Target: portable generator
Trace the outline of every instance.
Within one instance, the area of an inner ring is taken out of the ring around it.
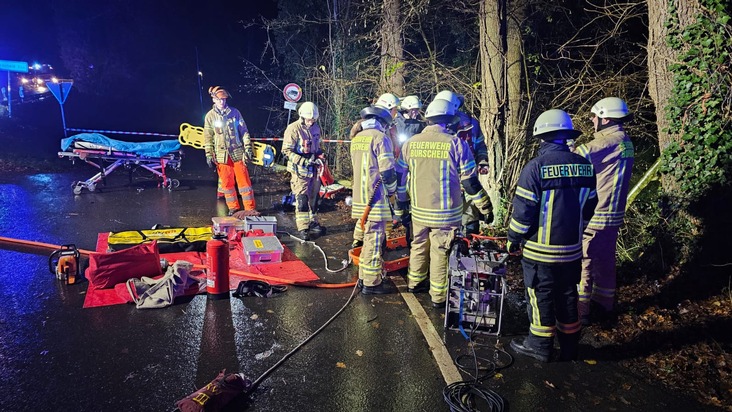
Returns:
[[[74,244],[67,245],[62,245],[61,248],[53,252],[49,258],[49,269],[52,274],[55,274],[58,280],[62,280],[67,284],[75,284],[79,279],[79,261],[80,253]]]

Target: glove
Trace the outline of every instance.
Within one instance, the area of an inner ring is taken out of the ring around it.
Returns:
[[[254,159],[254,157],[253,153],[251,149],[247,148],[247,150],[245,150],[245,153],[244,157],[246,161],[250,161]]]
[[[482,175],[484,175],[488,173],[489,171],[489,167],[487,162],[485,161],[481,161],[478,166],[478,173]]]
[[[214,168],[215,164],[215,162],[212,157],[206,157],[206,161],[209,168]]]
[[[520,244],[520,242],[512,242],[509,240],[506,245],[507,250],[509,254],[514,254],[518,253],[521,249]]]
[[[484,213],[483,212],[482,221],[485,222],[487,224],[492,224],[494,219],[494,216],[492,210],[489,210]]]

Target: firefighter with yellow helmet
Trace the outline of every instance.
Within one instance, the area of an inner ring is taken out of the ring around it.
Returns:
[[[218,86],[208,88],[214,104],[212,109],[206,114],[204,122],[204,146],[206,159],[210,168],[215,166],[220,180],[221,186],[230,215],[242,210],[237,193],[237,186],[242,198],[244,210],[249,211],[255,210],[256,206],[251,180],[246,165],[253,157],[250,136],[246,124],[238,110],[228,105],[227,101],[231,96],[226,90]]]
[[[568,114],[562,110],[552,109],[542,113],[535,122],[533,135],[541,139],[538,156],[527,163],[520,174],[513,200],[513,213],[509,224],[507,248],[512,254],[523,248],[522,265],[527,301],[527,309],[530,326],[528,337],[513,340],[509,346],[518,353],[545,362],[549,361],[552,355],[555,335],[560,343],[560,360],[576,360],[581,327],[577,311],[578,292],[577,287],[580,280],[583,230],[592,216],[597,200],[595,194],[595,175],[591,162],[570,151],[567,141],[575,138],[582,133],[575,130]]]
[[[350,147],[353,170],[353,191],[352,218],[358,219],[357,227],[362,227],[363,243],[359,261],[359,278],[362,284],[361,293],[366,295],[390,293],[392,290],[384,285],[381,277],[383,265],[382,248],[386,240],[386,223],[392,221],[391,207],[389,197],[396,193],[397,185],[397,175],[394,168],[395,162],[391,140],[385,133],[392,120],[391,113],[386,109],[375,105],[364,108],[360,113],[362,130],[353,137]]]
[[[426,115],[428,124],[421,133],[415,135],[403,146],[399,164],[409,175],[402,178],[401,185],[407,185],[410,196],[409,209],[411,214],[413,238],[411,245],[408,273],[408,290],[413,293],[429,291],[433,307],[445,308],[448,289],[448,253],[452,242],[460,228],[463,203],[463,189],[469,202],[474,203],[484,216],[490,215],[492,206],[478,180],[475,161],[467,143],[450,132],[449,127],[455,120],[455,108],[446,100],[436,99],[427,106]]]
[[[310,240],[311,235],[316,236],[325,233],[325,228],[318,223],[317,215],[319,200],[320,182],[317,170],[318,161],[322,161],[323,153],[320,148],[321,130],[317,122],[319,115],[318,107],[312,102],[306,101],[298,109],[299,119],[288,125],[285,131],[283,139],[282,153],[288,160],[287,169],[291,174],[290,184],[292,192],[295,197],[295,211],[296,225],[300,238],[304,240]]]
[[[616,288],[616,246],[619,229],[623,222],[634,160],[634,147],[624,128],[624,122],[631,120],[632,116],[623,100],[616,97],[608,97],[600,100],[592,107],[594,131],[593,140],[576,148],[575,152],[589,160],[594,166],[597,179],[597,192],[598,204],[583,237],[583,250],[582,273],[579,294],[579,313],[581,322],[586,325],[590,323],[590,312],[592,303],[592,316],[599,320],[613,314]]]

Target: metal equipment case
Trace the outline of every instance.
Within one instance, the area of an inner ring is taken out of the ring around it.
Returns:
[[[463,334],[480,333],[495,335],[499,335],[501,330],[501,322],[504,298],[507,288],[505,281],[506,268],[504,263],[509,253],[500,250],[495,242],[485,239],[476,239],[460,238],[457,243],[452,249],[449,257],[448,274],[449,288],[445,316],[445,329],[460,330]]]

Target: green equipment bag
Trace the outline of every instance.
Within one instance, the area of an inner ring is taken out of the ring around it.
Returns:
[[[117,251],[132,247],[140,244],[149,243],[156,239],[159,253],[192,252],[206,252],[206,244],[212,237],[212,227],[209,226],[205,227],[183,228],[165,228],[145,230],[140,230],[116,232],[110,232],[108,239],[108,251]]]

